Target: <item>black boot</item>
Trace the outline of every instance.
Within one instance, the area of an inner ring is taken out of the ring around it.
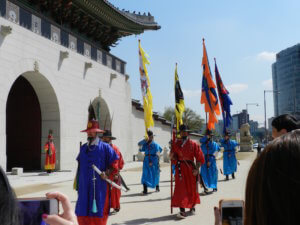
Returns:
[[[145,184],[143,184],[143,189],[144,189],[142,193],[144,194],[148,194],[147,187],[147,185]]]
[[[190,211],[191,215],[195,215],[196,214],[195,211],[195,207],[191,208]]]
[[[160,189],[158,184],[156,187],[156,192],[160,192]]]
[[[232,178],[235,179],[235,176],[233,172],[232,174]]]
[[[185,208],[180,208],[180,211],[177,215],[178,218],[180,219],[184,219],[186,217]]]
[[[229,179],[229,176],[227,174],[226,176],[226,181],[230,180]]]
[[[217,192],[217,188],[215,188],[214,187],[213,192]]]

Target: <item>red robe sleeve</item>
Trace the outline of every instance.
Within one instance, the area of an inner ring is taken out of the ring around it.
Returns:
[[[194,148],[194,153],[196,160],[196,162],[200,162],[201,164],[201,165],[205,163],[205,161],[203,153],[201,149],[200,145],[195,142],[193,142]]]
[[[123,157],[120,151],[119,154],[120,152],[119,159],[120,157],[119,162],[119,170],[122,170],[124,166],[124,162]]]

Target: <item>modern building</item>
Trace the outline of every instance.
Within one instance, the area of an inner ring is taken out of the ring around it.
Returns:
[[[0,140],[0,165],[8,170],[14,167],[22,167],[26,170],[39,170],[43,169],[45,154],[42,147],[46,141],[49,130],[53,130],[54,141],[57,151],[57,160],[56,164],[58,169],[74,169],[76,165],[76,157],[79,151],[79,144],[86,141],[86,134],[79,131],[86,129],[88,109],[91,100],[95,109],[101,128],[111,128],[113,135],[117,137],[116,143],[120,148],[126,161],[131,160],[137,149],[137,140],[141,140],[144,136],[143,112],[137,110],[131,98],[131,88],[126,70],[126,62],[110,53],[110,48],[114,47],[120,39],[129,35],[137,35],[142,33],[146,30],[156,30],[161,27],[154,21],[153,15],[147,14],[137,14],[120,10],[112,5],[106,0],[67,0],[63,1],[31,0],[0,0]],[[169,126],[156,119],[155,132],[168,139],[161,140],[162,147],[169,144]]]
[[[238,121],[239,117],[238,114],[236,114],[232,116],[233,120],[232,121],[232,130],[233,132],[237,132],[239,129],[239,119]]]
[[[232,130],[236,132],[237,131],[240,129],[241,125],[247,123],[245,122],[249,121],[249,115],[246,110],[242,110],[242,112],[235,114],[232,116],[233,120],[232,126]]]
[[[251,134],[255,134],[256,133],[258,129],[258,125],[259,125],[257,121],[250,120],[249,122],[250,128],[250,132]]]
[[[223,134],[223,130],[224,124],[223,120],[218,120],[218,121],[215,125],[215,130],[218,134],[222,136]]]
[[[279,91],[274,93],[274,111],[275,117],[279,115],[287,113],[295,115],[298,118],[300,118],[300,44],[298,44],[279,52],[276,56],[276,62],[272,66],[273,90]]]

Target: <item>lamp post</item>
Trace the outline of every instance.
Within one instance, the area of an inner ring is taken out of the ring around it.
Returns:
[[[275,90],[264,90],[264,114],[265,120],[264,122],[265,132],[266,144],[268,141],[268,133],[266,125],[266,100],[265,95],[267,92],[272,93],[276,93],[276,94],[280,93],[279,91]]]
[[[258,108],[259,104],[257,103],[246,103],[246,123],[249,122],[248,119],[248,105],[256,105]]]

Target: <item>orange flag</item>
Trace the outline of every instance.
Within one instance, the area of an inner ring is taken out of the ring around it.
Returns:
[[[215,123],[217,123],[218,122],[217,115],[220,115],[220,111],[217,94],[215,90],[216,86],[213,80],[210,69],[207,53],[204,41],[204,38],[203,40],[203,57],[202,61],[203,71],[202,88],[201,99],[201,104],[204,104],[205,112],[208,113],[209,118],[208,121],[207,125],[207,129],[211,130],[215,128]]]

